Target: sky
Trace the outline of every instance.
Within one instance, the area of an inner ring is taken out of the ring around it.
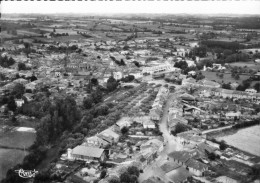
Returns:
[[[216,1],[212,0],[204,1],[186,1],[188,0],[180,1],[173,0],[173,1],[156,0],[150,1],[146,0],[136,1],[131,0],[127,1],[117,1],[115,0],[111,1],[107,0],[99,1],[101,0],[89,1],[64,1],[39,1],[33,0],[35,1],[1,1],[1,11],[3,14],[8,13],[100,13],[104,14],[111,13],[167,13],[177,14],[181,13],[192,14],[260,14],[260,1],[254,0],[229,0],[225,1],[221,0]]]

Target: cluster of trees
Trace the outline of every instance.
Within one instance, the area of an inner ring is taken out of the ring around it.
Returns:
[[[56,97],[49,107],[49,109],[46,115],[42,118],[41,117],[40,123],[37,128],[37,133],[36,142],[40,145],[46,145],[55,141],[63,132],[67,130],[70,131],[74,127],[75,123],[80,120],[81,115],[79,109],[78,109],[75,101],[72,97],[68,96],[63,96],[59,97]]]
[[[191,127],[187,125],[181,123],[177,123],[177,125],[176,125],[174,130],[171,131],[171,134],[175,136],[179,133],[184,132],[192,129],[191,128]]]
[[[251,81],[249,80],[245,80],[241,82],[243,83],[242,84],[238,84],[240,85],[235,89],[239,91],[244,91],[250,87],[251,85]]]
[[[14,64],[15,62],[15,60],[11,57],[8,58],[7,56],[1,56],[0,54],[0,66],[7,68]]]
[[[14,86],[14,87],[12,91],[8,94],[10,95],[5,96],[0,99],[0,105],[4,105],[7,104],[8,109],[14,112],[15,112],[17,107],[15,102],[15,98],[21,98],[25,91],[25,89],[23,85],[18,83]]]
[[[248,122],[238,123],[232,126],[232,128],[238,129],[252,126],[259,124],[258,125],[260,124],[259,120],[255,120]]]
[[[118,84],[117,80],[114,80],[116,79],[112,76],[111,75],[107,81],[107,89],[110,93],[111,92],[117,89],[117,87],[119,83]]]
[[[25,63],[19,62],[18,65],[18,71],[24,70],[28,70],[29,68],[26,67]]]
[[[196,47],[194,48],[191,53],[193,53],[193,55],[201,57],[206,57],[207,55],[207,47],[204,45],[200,45],[202,46]]]
[[[121,66],[125,66],[126,65],[123,59],[122,58],[119,62],[115,57],[111,56],[110,57],[117,65]]]
[[[109,183],[136,183],[138,182],[138,178],[140,174],[140,172],[138,168],[134,166],[129,166],[131,167],[128,167],[126,171],[125,171],[120,175],[119,179],[117,178],[113,178],[109,180]]]
[[[232,52],[233,52],[237,51],[240,47],[238,42],[233,42],[223,41],[219,41],[208,40],[204,41],[200,42],[202,43],[200,44],[205,45],[209,48],[218,48],[232,50]]]
[[[85,109],[89,109],[96,104],[102,101],[103,98],[102,93],[99,88],[98,90],[97,88],[97,90],[91,92],[90,96],[88,96],[88,97],[84,99],[83,104],[83,105]]]
[[[148,57],[145,62],[147,63],[151,61],[155,61],[159,59],[156,57]]]
[[[15,29],[11,30],[7,30],[7,34],[17,35],[17,30]]]
[[[69,34],[67,33],[58,33],[52,32],[51,31],[50,36],[55,37],[65,36],[69,36]]]

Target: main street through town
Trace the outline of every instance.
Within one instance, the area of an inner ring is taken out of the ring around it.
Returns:
[[[170,133],[167,126],[168,112],[169,109],[172,101],[174,100],[175,96],[175,94],[174,93],[170,93],[169,95],[163,111],[163,115],[160,122],[159,123],[159,128],[160,130],[163,134],[165,145],[163,151],[159,153],[159,155],[157,159],[144,169],[144,173],[141,174],[139,178],[139,181],[142,181],[147,179],[152,176],[159,177],[164,177],[164,182],[167,182],[172,181],[168,179],[167,176],[164,176],[165,173],[158,167],[162,165],[163,161],[164,163],[167,159],[167,154],[169,154],[169,153],[177,150],[181,150],[181,148],[177,143],[174,136],[170,134]]]

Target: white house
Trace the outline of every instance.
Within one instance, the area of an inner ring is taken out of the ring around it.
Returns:
[[[245,92],[249,94],[253,94],[257,93],[257,90],[256,90],[252,88],[250,89],[246,89]]]
[[[21,107],[24,103],[24,100],[22,99],[16,99],[15,102],[17,107]]]
[[[113,72],[113,77],[117,80],[119,80],[123,78],[123,73],[121,72]]]

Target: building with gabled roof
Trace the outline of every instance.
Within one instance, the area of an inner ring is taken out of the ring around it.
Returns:
[[[105,159],[105,154],[104,149],[99,148],[95,147],[84,146],[80,145],[81,146],[77,146],[73,149],[68,149],[68,155],[69,159],[81,160],[86,161],[96,160],[100,161],[104,161]]]

